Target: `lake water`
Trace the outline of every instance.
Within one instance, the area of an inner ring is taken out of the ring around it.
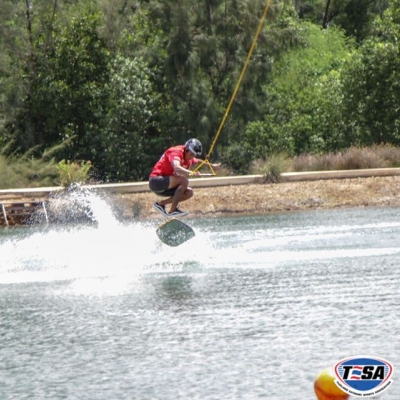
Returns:
[[[378,398],[399,400],[400,378],[395,369],[400,367],[400,227],[399,208],[373,208],[318,211],[229,218],[185,219],[196,230],[196,237],[175,249],[160,243],[155,233],[156,222],[119,223],[105,202],[94,196],[91,207],[98,225],[45,227],[0,230],[0,399],[158,399],[163,400],[186,399],[259,399],[282,400],[316,399],[313,389],[314,380],[320,371],[347,357],[366,355],[384,358],[394,365],[393,385]]]

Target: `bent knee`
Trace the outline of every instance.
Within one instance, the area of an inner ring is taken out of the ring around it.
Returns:
[[[182,185],[187,186],[189,182],[189,179],[185,176],[173,176],[172,178],[171,176],[170,184],[172,184],[172,186],[177,186]]]
[[[189,181],[188,177],[184,176],[180,176],[179,179],[180,179],[180,183],[186,185],[188,185]]]

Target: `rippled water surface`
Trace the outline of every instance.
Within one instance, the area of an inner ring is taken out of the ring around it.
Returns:
[[[170,248],[160,243],[155,233],[156,222],[119,224],[107,206],[100,201],[95,204],[98,226],[91,226],[1,230],[0,238],[0,399],[204,399],[259,399],[286,400],[315,399],[313,385],[316,375],[342,358],[360,355],[378,356],[391,361],[395,368],[392,386],[379,398],[399,400],[400,378],[395,369],[400,368],[400,227],[399,208],[353,209],[245,217],[186,220],[196,230],[196,237],[178,248]]]

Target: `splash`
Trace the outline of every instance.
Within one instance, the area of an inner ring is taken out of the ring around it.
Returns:
[[[0,284],[41,281],[41,282],[112,277],[117,280],[132,279],[139,274],[181,270],[198,262],[198,255],[193,253],[193,243],[186,243],[178,248],[171,248],[161,243],[156,234],[157,222],[119,221],[115,213],[111,199],[101,194],[85,189],[76,188],[51,200],[50,224],[0,232]],[[204,246],[204,239],[200,235],[197,239],[197,245]]]
[[[94,191],[79,185],[75,185],[62,192],[55,194],[48,205],[48,211],[49,219],[51,223],[67,225],[80,224],[84,224],[89,225],[93,224],[107,226],[114,226],[118,223],[109,199],[103,193]]]

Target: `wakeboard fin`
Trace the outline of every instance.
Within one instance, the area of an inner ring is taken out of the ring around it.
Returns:
[[[161,241],[169,246],[175,247],[180,245],[184,243],[195,236],[194,230],[188,225],[177,219],[173,218],[166,221],[159,226],[156,231],[157,235]]]

